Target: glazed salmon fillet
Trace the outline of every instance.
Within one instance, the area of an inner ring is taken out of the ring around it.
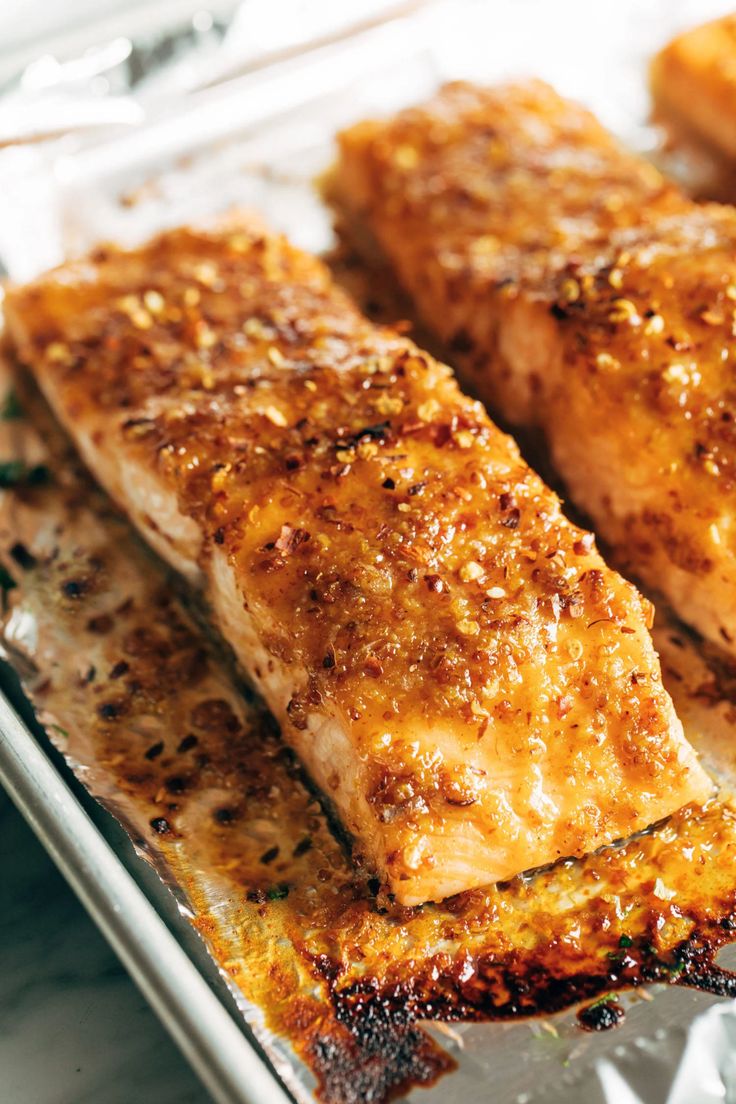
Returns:
[[[370,324],[334,285],[324,265],[245,221],[237,230],[172,231],[132,253],[105,249],[8,293],[6,315],[16,360],[31,371],[91,469],[159,554],[204,591],[217,626],[277,717],[284,735],[355,841],[355,855],[379,873],[399,901],[408,905],[439,899],[627,836],[690,802],[702,803],[712,791],[663,689],[648,626],[650,608],[633,587],[605,566],[589,535],[565,520],[558,499],[523,462],[516,447],[457,386],[450,372],[395,331]]]
[[[702,138],[731,160],[736,158],[736,14],[732,14],[681,34],[669,43],[653,60],[650,74],[653,95],[660,111]]]
[[[736,538],[733,499],[736,482],[736,215],[730,207],[696,206],[649,164],[622,149],[585,109],[566,101],[539,81],[488,89],[464,84],[447,85],[431,102],[384,122],[365,122],[343,134],[333,190],[349,218],[368,228],[395,268],[426,322],[444,342],[468,387],[513,424],[541,427],[572,499],[589,515],[625,570],[666,596],[681,616],[708,637],[736,653]]]

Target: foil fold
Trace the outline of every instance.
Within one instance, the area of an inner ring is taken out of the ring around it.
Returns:
[[[95,52],[60,61],[55,71],[37,63],[9,84],[0,102],[0,141],[39,137],[44,114],[54,137],[0,150],[0,262],[13,279],[24,279],[101,238],[132,242],[162,226],[218,214],[236,205],[256,207],[308,249],[326,249],[332,240],[329,220],[311,181],[329,165],[334,129],[358,117],[420,98],[441,78],[462,75],[492,81],[520,71],[542,75],[566,92],[586,99],[634,147],[649,151],[655,142],[646,112],[644,60],[680,27],[724,12],[724,4],[687,0],[589,5],[570,0],[553,8],[537,0],[488,4],[426,5],[412,16],[401,10],[386,26],[379,21],[392,5],[365,4],[362,29],[338,42],[319,46],[313,58],[303,52],[305,44],[330,38],[328,20],[300,36],[292,27],[281,37],[273,5],[261,11],[260,35],[247,50],[249,4],[229,13],[163,30],[158,49],[151,40],[99,42]],[[493,1100],[499,1104],[704,1104],[736,1098],[736,1006],[705,995],[658,986],[651,1003],[634,994],[626,999],[628,1015],[621,1029],[595,1036],[583,1036],[569,1012],[547,1023],[465,1024],[428,1028],[458,1067],[431,1088],[412,1090],[408,1098],[423,1101]],[[237,981],[238,948],[244,939],[238,905],[220,876],[175,842],[153,836],[139,800],[123,788],[71,702],[69,716],[42,712],[46,731],[90,793],[120,821],[139,852],[173,893],[178,908],[199,930],[253,1032],[297,1100],[312,1100],[315,1079],[287,1039],[274,1034],[261,1007]],[[38,706],[43,671],[67,660],[39,621],[40,591],[10,606],[4,629],[4,652]],[[685,723],[726,785],[736,777],[728,743],[732,721],[697,703]],[[10,496],[0,491],[0,524],[4,553],[23,531],[36,552],[53,542],[53,516],[44,524],[32,509],[19,519]],[[124,524],[91,493],[80,515],[85,522],[84,544],[138,546]],[[3,457],[39,458],[45,446],[29,428],[6,422],[2,427]],[[231,798],[231,791],[211,786],[199,796],[192,823]],[[148,578],[147,554],[138,548],[120,577],[134,591],[136,568]],[[246,723],[250,712],[235,688],[219,688]],[[164,126],[171,140],[163,157],[155,137]],[[191,108],[200,112],[196,144],[192,149]],[[660,630],[660,648],[667,653],[667,625]],[[694,648],[688,654],[694,671],[700,661]],[[277,60],[251,72],[265,55]]]

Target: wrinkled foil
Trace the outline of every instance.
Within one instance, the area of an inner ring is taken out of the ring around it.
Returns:
[[[176,48],[176,70],[198,75],[181,84],[167,75],[166,51],[140,47],[135,80],[127,77],[120,58],[109,91],[117,113],[92,137],[71,119],[63,134],[45,141],[0,149],[0,261],[13,278],[24,279],[101,239],[131,243],[164,226],[215,216],[235,206],[253,206],[305,248],[321,251],[332,243],[331,221],[312,182],[330,163],[334,130],[358,118],[421,98],[443,79],[459,76],[491,81],[512,75],[540,75],[588,105],[629,144],[646,153],[654,151],[658,138],[648,119],[646,64],[652,53],[679,29],[728,10],[729,5],[709,0],[600,0],[596,4],[567,0],[551,5],[543,0],[473,0],[459,4],[430,4],[329,43],[323,27],[314,50],[290,27],[279,40],[278,19],[261,7],[261,29],[271,63],[247,72],[254,60],[233,44],[236,21],[205,24],[207,81],[203,80],[201,61]],[[546,1021],[428,1028],[459,1066],[432,1088],[410,1093],[411,1100],[455,1102],[487,1099],[502,1104],[654,1104],[701,1104],[736,1099],[736,1007],[701,993],[655,985],[646,1001],[638,993],[625,997],[627,1020],[613,1032],[582,1035],[571,1012]],[[142,841],[141,812],[133,798],[114,785],[114,775],[86,734],[83,715],[72,725],[47,717],[47,731],[87,789],[122,822],[138,849],[172,891],[182,912],[195,922],[205,911],[217,930],[208,945],[266,1053],[298,1100],[310,1100],[315,1080],[287,1043],[267,1029],[262,1011],[238,988],[233,960],[222,954],[227,946],[236,957],[239,937],[223,882],[198,867],[196,855]],[[736,783],[731,720],[726,711],[694,701],[684,711],[685,728],[711,768],[729,785]],[[30,602],[15,608],[6,627],[5,648],[32,697],[45,636]],[[94,503],[78,513],[79,541],[130,541],[125,525]],[[3,448],[20,450],[35,464],[44,457],[42,439],[9,425]],[[132,589],[146,576],[147,554],[140,549],[119,567]],[[676,661],[696,683],[701,658],[692,647]],[[75,89],[76,107],[100,99],[82,80]],[[665,661],[672,650],[670,629],[662,624],[656,639]],[[30,97],[28,76],[13,83],[6,97]],[[7,498],[0,507],[5,528],[19,523],[7,514]],[[223,689],[237,709],[247,711],[234,690]],[[387,6],[376,4],[372,13],[380,18]],[[200,48],[198,34],[183,43]]]

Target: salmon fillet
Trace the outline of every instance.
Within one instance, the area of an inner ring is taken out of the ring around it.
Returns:
[[[730,159],[736,159],[736,14],[731,14],[679,35],[657,54],[652,63],[650,75],[653,96],[660,112],[704,139],[712,146]]]
[[[543,83],[531,82],[486,89],[464,84],[447,85],[432,101],[387,121],[363,123],[343,134],[333,190],[353,219],[368,226],[417,304],[419,312],[451,351],[465,384],[513,424],[540,426],[572,499],[590,516],[623,567],[667,597],[682,617],[705,635],[736,653],[736,570],[733,495],[736,484],[736,391],[733,365],[736,354],[736,216],[730,207],[696,206],[647,163],[622,149],[586,110],[564,100]]]
[[[622,838],[712,791],[665,693],[648,629],[649,605],[600,559],[591,537],[564,519],[558,499],[521,460],[517,448],[456,385],[449,371],[396,332],[370,324],[334,285],[322,263],[245,224],[235,232],[171,231],[135,252],[101,251],[8,293],[6,315],[17,359],[31,371],[94,473],[160,554],[193,582],[204,587],[216,624],[263,695],[317,786],[330,798],[363,860],[379,872],[400,902],[410,905],[445,897]]]

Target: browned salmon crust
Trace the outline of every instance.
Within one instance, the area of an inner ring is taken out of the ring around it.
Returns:
[[[469,386],[512,423],[541,425],[572,498],[587,512],[626,568],[668,597],[682,617],[712,639],[736,652],[736,570],[733,496],[736,485],[736,391],[733,380],[736,351],[736,215],[729,207],[697,207],[644,161],[623,150],[586,110],[566,101],[540,81],[488,89],[462,84],[447,85],[432,101],[385,122],[366,122],[343,134],[335,185],[341,204],[369,225],[427,322],[447,345]]]
[[[651,82],[653,95],[658,108],[664,117],[683,125],[730,159],[736,158],[736,14],[731,14],[679,35],[657,54],[651,65]]]
[[[628,835],[711,791],[664,690],[647,626],[649,610],[634,588],[604,565],[590,537],[564,519],[557,498],[521,460],[516,447],[456,385],[449,371],[395,332],[370,324],[332,283],[326,267],[283,241],[246,226],[231,232],[174,231],[133,252],[100,251],[8,294],[7,316],[18,359],[30,368],[89,465],[158,551],[195,582],[205,582],[216,620],[320,789],[330,796],[361,854],[383,875],[401,903],[438,899]]]

